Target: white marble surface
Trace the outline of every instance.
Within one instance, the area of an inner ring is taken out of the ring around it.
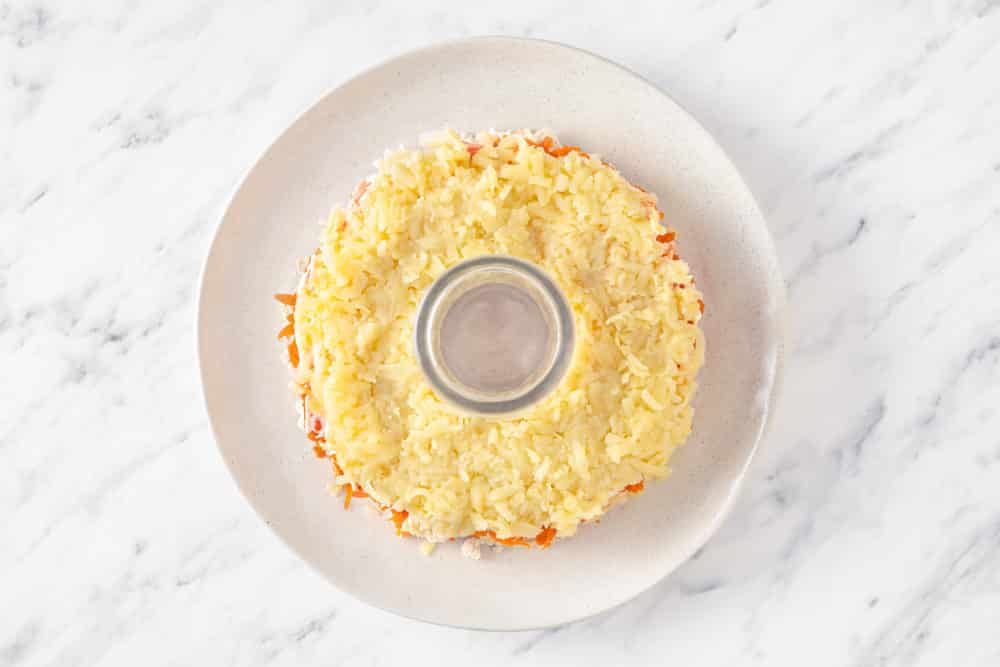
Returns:
[[[90,2],[0,2],[0,665],[440,665],[675,664],[698,665],[1000,665],[1000,4],[994,2],[813,2],[753,0],[639,4],[507,2],[478,6],[446,2],[348,3]],[[712,131],[742,169],[773,229],[789,286],[791,342],[779,412],[735,512],[697,558],[633,602],[589,621],[542,633],[487,634],[424,626],[374,610],[332,589],[273,537],[239,496],[212,444],[198,390],[192,334],[197,273],[219,213],[242,173],[288,122],[332,85],[393,54],[441,39],[489,33],[539,36],[579,45],[618,61],[660,84]]]

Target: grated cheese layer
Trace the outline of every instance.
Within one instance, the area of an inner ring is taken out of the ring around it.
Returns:
[[[615,169],[593,156],[558,144],[548,133],[481,133],[468,140],[450,129],[422,137],[420,149],[388,151],[348,206],[334,209],[296,295],[293,337],[297,354],[296,383],[305,399],[307,413],[323,420],[323,448],[335,458],[339,484],[358,489],[403,522],[396,529],[434,541],[478,534],[498,539],[572,536],[581,522],[598,518],[625,489],[641,490],[643,481],[666,477],[672,452],[690,435],[695,377],[706,349],[698,323],[704,305],[687,265],[673,250],[673,231],[663,229],[654,196],[628,183]],[[441,273],[459,262],[483,254],[513,255],[539,265],[562,287],[572,309],[577,333],[573,359],[563,381],[548,397],[516,417],[494,418],[461,415],[435,395],[423,377],[412,350],[413,320],[422,294]]]

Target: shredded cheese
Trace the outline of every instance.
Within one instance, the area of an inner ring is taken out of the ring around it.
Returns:
[[[643,480],[666,477],[671,453],[690,435],[695,377],[706,349],[698,323],[704,306],[687,264],[676,255],[673,231],[664,232],[654,196],[630,184],[611,166],[573,147],[561,147],[549,134],[481,133],[468,141],[448,129],[423,137],[421,149],[389,151],[377,164],[377,175],[359,187],[350,205],[333,211],[291,306],[295,337],[288,350],[306,412],[321,418],[325,450],[333,457],[346,498],[369,496],[379,507],[390,510],[397,532],[437,541],[472,535],[486,536],[500,543],[548,545],[554,538],[571,536],[582,522],[598,518],[625,489],[641,491]],[[504,419],[460,415],[435,395],[421,373],[411,348],[413,319],[422,294],[447,267],[480,254],[512,255],[538,264],[562,287],[573,311],[577,339],[572,362],[560,386],[526,413]]]

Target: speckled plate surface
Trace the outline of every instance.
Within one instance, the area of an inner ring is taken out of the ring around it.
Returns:
[[[342,590],[383,609],[433,623],[484,629],[509,630],[550,626],[593,615],[628,600],[663,578],[705,543],[728,510],[765,427],[781,363],[784,291],[771,240],[755,201],[732,164],[703,128],[660,90],[618,66],[586,52],[547,42],[507,38],[482,38],[431,46],[378,66],[329,93],[285,131],[246,176],[225,213],[203,270],[198,321],[199,354],[206,405],[221,453],[248,502],[284,542]],[[345,512],[327,490],[332,477],[327,464],[316,460],[295,422],[293,402],[275,334],[281,316],[271,294],[294,287],[296,261],[314,249],[322,221],[336,202],[344,201],[386,146],[413,145],[420,133],[446,125],[466,132],[490,128],[551,127],[564,143],[579,145],[616,165],[628,179],[657,194],[705,296],[706,364],[700,376],[693,435],[674,458],[671,478],[647,485],[647,491],[549,550],[508,549],[477,562],[461,558],[457,544],[444,545],[425,558],[413,540],[401,540],[361,502]]]

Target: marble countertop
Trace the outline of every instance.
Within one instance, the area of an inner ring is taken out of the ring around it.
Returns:
[[[348,3],[70,2],[0,2],[0,649],[0,665],[554,665],[675,663],[689,665],[1000,665],[1000,6],[995,2],[809,2],[754,0],[638,4],[507,2],[473,8],[445,2]],[[489,634],[426,626],[367,607],[332,588],[279,542],[254,515],[232,484],[212,441],[198,391],[193,328],[196,278],[219,214],[242,173],[293,118],[332,86],[390,55],[435,41],[477,34],[533,35],[584,47],[630,67],[664,88],[713,132],[744,174],[772,227],[788,284],[791,333],[784,386],[772,428],[731,517],[698,556],[638,599],[591,620],[545,632]]]

